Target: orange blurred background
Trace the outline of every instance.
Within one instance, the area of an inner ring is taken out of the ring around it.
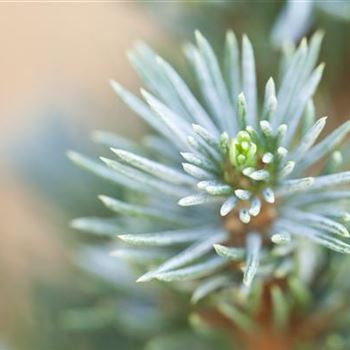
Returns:
[[[142,7],[129,3],[40,3],[0,3],[0,74],[1,78],[0,89],[1,102],[0,155],[1,176],[0,189],[1,202],[0,239],[0,348],[2,337],[10,340],[19,337],[21,325],[31,323],[31,301],[34,281],[54,275],[56,280],[65,273],[67,256],[58,227],[53,224],[57,220],[55,209],[30,186],[25,181],[26,174],[20,174],[12,162],[17,156],[18,147],[25,154],[26,143],[35,141],[43,151],[47,145],[37,132],[41,125],[49,122],[53,110],[71,140],[88,139],[90,130],[97,128],[113,130],[135,137],[141,133],[142,128],[135,117],[127,113],[127,109],[119,103],[108,83],[108,79],[114,78],[132,88],[135,75],[127,61],[125,53],[137,39],[144,39],[152,43],[161,39],[160,31]],[[38,136],[34,141],[31,135]]]

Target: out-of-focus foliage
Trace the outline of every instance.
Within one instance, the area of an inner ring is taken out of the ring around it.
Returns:
[[[55,207],[58,214],[62,215],[62,219],[72,218],[78,213],[83,213],[82,207],[92,213],[98,211],[102,213],[102,208],[89,200],[100,191],[106,189],[110,189],[109,183],[101,182],[97,183],[95,177],[90,175],[84,175],[67,161],[66,154],[66,149],[75,146],[82,150],[86,150],[90,149],[86,141],[82,141],[90,132],[76,125],[68,125],[70,122],[68,118],[57,111],[46,110],[41,122],[34,128],[29,129],[25,136],[21,141],[9,146],[12,152],[15,156],[12,160],[12,164],[21,179],[37,192],[42,194]],[[115,187],[111,189],[116,195],[120,194],[119,188]]]
[[[309,37],[315,30],[322,29],[326,33],[324,41],[324,48],[321,52],[321,61],[327,62],[327,70],[321,87],[323,97],[319,103],[333,115],[333,119],[342,120],[350,113],[350,108],[346,102],[350,93],[350,89],[347,83],[350,78],[350,71],[348,63],[350,59],[350,30],[349,5],[347,1],[301,1],[295,0],[277,1],[194,1],[156,4],[151,2],[144,5],[171,34],[178,39],[189,38],[194,30],[198,29],[212,42],[215,49],[221,48],[225,31],[232,28],[238,35],[245,33],[249,35],[259,53],[259,65],[258,76],[262,82],[274,73],[272,67],[277,66],[279,49],[292,41],[295,45],[304,36]],[[271,53],[271,45],[277,35],[279,40],[275,48],[275,54]],[[176,56],[176,52],[172,52],[172,56]]]
[[[301,37],[307,33],[319,16],[323,15],[327,16],[336,21],[350,21],[350,4],[345,1],[312,1],[314,0],[300,2],[296,0],[287,0],[272,30],[272,40],[275,45],[280,46],[290,42],[295,42],[301,39]]]

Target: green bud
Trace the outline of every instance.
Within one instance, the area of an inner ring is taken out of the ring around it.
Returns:
[[[242,170],[248,167],[254,167],[256,164],[256,160],[257,148],[256,144],[252,140],[250,134],[246,131],[240,131],[235,138],[230,140],[228,148],[229,148],[229,158],[232,164],[238,169]]]

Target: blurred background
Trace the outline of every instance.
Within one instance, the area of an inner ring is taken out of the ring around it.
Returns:
[[[248,2],[216,1],[141,2],[133,1],[102,3],[32,3],[14,2],[0,4],[1,85],[0,114],[1,215],[0,226],[0,349],[48,350],[63,349],[142,349],[146,343],[149,349],[157,349],[148,338],[167,326],[155,306],[157,294],[149,287],[134,286],[134,275],[104,251],[103,239],[98,249],[93,248],[96,238],[79,234],[69,228],[69,221],[75,217],[103,214],[103,209],[95,198],[106,189],[111,193],[110,183],[103,183],[69,163],[65,154],[68,148],[98,155],[90,140],[91,130],[98,129],[112,131],[137,140],[147,129],[116,97],[107,82],[111,77],[137,93],[139,82],[127,59],[126,53],[138,39],[147,42],[170,61],[179,65],[183,63],[178,49],[185,40],[192,40],[194,30],[198,28],[214,43],[216,49],[220,51],[226,29],[232,29],[239,35],[245,31],[254,43],[260,82],[264,82],[271,75],[277,75],[276,64],[282,39],[297,43],[303,35],[309,36],[315,29],[322,28],[326,33],[321,59],[327,63],[325,77],[317,97],[318,114],[331,116],[332,124],[338,124],[350,115],[350,9],[347,1],[329,2],[307,1],[292,5],[293,1]],[[185,317],[172,309],[169,325],[182,322]],[[148,329],[139,315],[154,321],[155,329]],[[127,320],[127,326],[120,321],[122,312]]]

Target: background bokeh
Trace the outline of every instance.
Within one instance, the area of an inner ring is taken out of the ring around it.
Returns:
[[[220,49],[225,29],[232,28],[239,34],[246,32],[255,44],[259,73],[263,81],[276,72],[275,63],[279,51],[269,40],[273,25],[284,7],[284,2],[234,2],[230,1],[196,2],[155,2],[145,3],[134,1],[107,3],[29,3],[27,2],[0,3],[0,77],[0,122],[1,209],[0,232],[0,349],[48,350],[63,349],[141,349],[152,331],[140,324],[139,308],[134,314],[132,306],[142,302],[141,317],[153,318],[161,324],[161,315],[154,314],[154,293],[147,287],[127,298],[128,291],[134,287],[134,279],[114,260],[86,247],[94,238],[82,237],[69,228],[69,221],[76,216],[103,214],[103,209],[95,199],[97,194],[110,187],[71,165],[64,154],[69,148],[98,154],[90,141],[91,131],[95,129],[112,131],[137,139],[144,133],[144,126],[115,96],[107,82],[111,77],[137,92],[138,79],[128,62],[126,53],[137,40],[143,39],[173,62],[182,65],[178,49],[184,40],[192,39],[194,29],[199,28]],[[326,35],[321,57],[327,64],[325,79],[317,96],[320,115],[329,114],[334,125],[349,117],[350,111],[350,24],[348,20],[315,7],[308,21],[307,36],[319,27],[325,29]],[[125,330],[120,324],[116,315],[129,311],[131,327]],[[185,317],[175,312],[171,322],[180,322]],[[136,329],[140,339],[135,339],[132,329]]]
[[[143,129],[139,122],[117,101],[108,84],[108,79],[113,77],[135,88],[135,75],[128,64],[125,52],[138,37],[153,41],[163,40],[161,32],[147,13],[135,4],[101,4],[17,3],[0,4],[1,81],[0,128],[1,181],[0,186],[1,203],[0,294],[0,339],[10,347],[25,349],[96,349],[99,341],[73,334],[74,340],[68,339],[71,334],[59,329],[60,311],[69,306],[80,305],[89,297],[89,288],[80,286],[71,262],[71,250],[75,243],[74,232],[68,228],[69,220],[75,216],[101,209],[95,201],[97,187],[94,178],[87,176],[70,164],[65,155],[67,148],[88,149],[90,133],[95,128],[118,131],[137,138]],[[111,346],[118,343],[110,339]]]

